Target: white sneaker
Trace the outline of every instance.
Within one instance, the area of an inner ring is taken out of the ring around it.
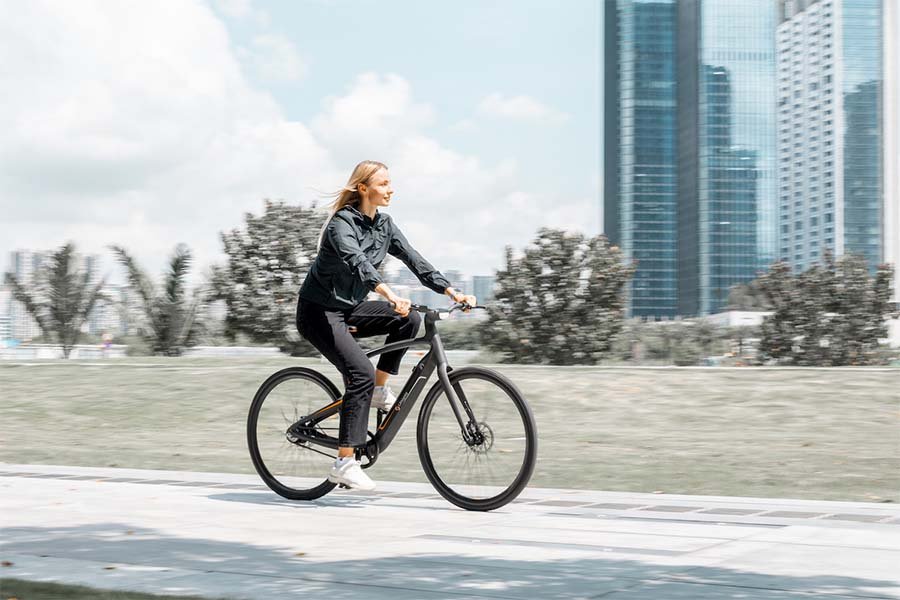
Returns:
[[[371,405],[374,408],[388,412],[390,411],[397,399],[391,390],[389,386],[376,386],[374,390]]]
[[[361,463],[351,456],[335,460],[327,478],[331,482],[345,485],[353,489],[366,490],[374,490],[376,486],[375,482],[370,479],[361,468]]]

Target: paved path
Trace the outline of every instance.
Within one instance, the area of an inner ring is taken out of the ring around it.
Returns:
[[[557,599],[601,598],[614,600],[740,598],[759,600],[806,598],[900,598],[900,507],[886,504],[528,489],[517,502],[492,513],[470,513],[451,506],[426,485],[380,482],[377,493],[337,492],[313,503],[284,501],[248,475],[0,464],[0,558],[10,564],[0,571],[3,576],[159,593],[266,599],[288,594],[335,600],[352,598],[406,600],[481,598]]]

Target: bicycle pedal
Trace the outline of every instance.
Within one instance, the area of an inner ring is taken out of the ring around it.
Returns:
[[[349,486],[345,484],[341,483],[338,485],[339,489],[351,489],[350,486]]]

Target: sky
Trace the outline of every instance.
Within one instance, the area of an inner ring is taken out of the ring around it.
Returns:
[[[32,1],[0,0],[0,75],[4,81],[0,115],[0,266],[6,267],[11,249],[52,249],[72,240],[80,252],[100,254],[110,281],[125,280],[107,248],[111,244],[124,245],[151,274],[160,274],[177,243],[186,243],[195,254],[194,281],[213,263],[224,261],[218,232],[241,226],[245,212],[260,213],[266,197],[306,205],[343,186],[357,162],[368,158],[389,164],[395,193],[388,211],[413,245],[440,270],[461,270],[468,275],[490,274],[502,265],[504,246],[524,247],[544,225],[596,235],[600,228],[601,3],[594,0],[461,0],[451,3],[404,0],[288,0]]]

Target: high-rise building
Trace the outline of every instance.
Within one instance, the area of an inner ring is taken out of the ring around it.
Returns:
[[[495,276],[483,276],[475,275],[472,279],[472,294],[474,294],[479,304],[484,305],[494,299],[494,294]]]
[[[631,315],[642,317],[674,317],[678,311],[677,286],[677,174],[676,37],[676,3],[672,0],[646,2],[631,0],[606,0],[605,24],[604,207],[604,231],[611,242],[619,246],[627,260],[639,263],[628,293]]]
[[[454,289],[460,292],[468,293],[468,282],[464,274],[458,270],[448,270],[443,273]]]
[[[27,250],[18,250],[10,253],[10,258],[8,272],[13,274],[19,283],[28,288],[34,284],[36,274],[40,269],[46,259],[46,254]],[[37,323],[27,310],[24,305],[14,298],[10,298],[8,315],[10,322],[10,337],[19,340],[29,340],[41,335],[41,331]]]
[[[737,2],[733,0],[607,0],[605,16],[605,169],[604,230],[611,241],[621,247],[626,257],[639,262],[630,291],[630,313],[634,316],[662,317],[708,314],[725,306],[731,286],[751,280],[776,256],[777,207],[775,188],[776,142],[774,93],[776,0]]]
[[[772,0],[739,3],[732,0],[679,0],[678,9],[679,231],[679,313],[684,315],[709,314],[725,307],[732,286],[749,281],[775,256],[775,234],[777,223],[775,184],[776,148],[775,125],[775,55],[774,36],[777,4]]]
[[[885,198],[884,245],[885,261],[894,265],[894,302],[900,302],[900,43],[897,38],[900,33],[900,5],[890,0],[885,0],[883,19],[886,29],[884,40],[884,120],[883,124],[885,133],[884,148],[884,190]]]
[[[778,73],[778,108],[780,241],[779,256],[800,271],[818,261],[826,249],[837,255],[852,253],[865,257],[871,268],[886,260],[896,262],[898,241],[896,139],[896,58],[888,51],[896,36],[895,0],[779,0],[780,22],[777,28]]]
[[[10,310],[12,299],[12,293],[9,287],[0,282],[0,347],[6,346],[6,341],[12,337],[12,331],[11,327],[12,323],[10,316]]]

